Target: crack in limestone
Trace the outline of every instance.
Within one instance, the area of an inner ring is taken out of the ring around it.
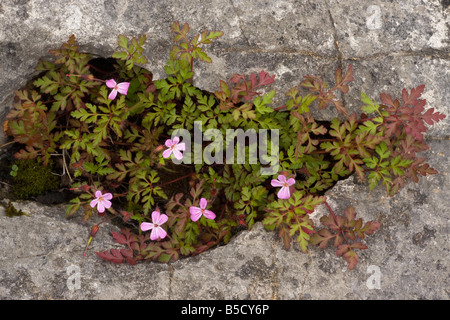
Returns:
[[[308,280],[309,274],[309,267],[312,263],[312,259],[311,257],[310,250],[307,250],[308,258],[308,263],[306,267],[306,274],[302,282],[299,296],[299,300],[303,299],[304,293],[304,288],[307,278]]]
[[[173,268],[172,264],[169,264],[169,281],[168,296],[168,300],[171,300],[172,292],[172,285],[174,272],[174,268]]]
[[[307,56],[312,58],[329,60],[331,62],[343,60],[341,61],[367,61],[390,57],[416,57],[445,60],[450,61],[450,53],[438,50],[428,50],[428,49],[417,51],[401,51],[387,52],[389,53],[382,52],[367,56],[342,57],[338,56],[333,56],[305,50],[300,50],[285,48],[266,49],[262,48],[244,48],[235,47],[231,48],[225,48],[217,49],[217,51],[224,52],[242,52],[246,54],[251,53],[276,54],[296,55]]]
[[[239,27],[240,30],[242,35],[246,41],[249,47],[251,47],[250,41],[249,40],[244,32],[242,27],[242,23],[241,18],[238,12],[237,13],[237,9],[234,4],[233,0],[229,0],[230,3],[238,19],[238,23]]]
[[[355,57],[343,58],[344,60],[353,61],[362,61],[375,60],[380,58],[391,57],[418,57],[434,59],[450,60],[450,53],[443,51],[432,49],[434,50],[427,49],[417,51],[397,51],[386,53],[377,53],[372,55],[360,57]]]
[[[276,266],[275,267],[275,271],[273,275],[273,284],[271,300],[277,300],[277,296],[278,290],[277,292],[278,284],[278,276],[280,271],[280,267],[277,267],[276,264],[276,251],[277,241],[273,241],[272,248],[272,253],[271,251],[272,259],[272,265]]]
[[[343,66],[344,56],[342,52],[339,44],[338,35],[336,27],[335,21],[331,12],[331,11],[328,0],[324,0],[328,13],[332,28],[333,32],[333,36],[337,52],[338,52],[338,58],[337,56],[338,64],[339,68],[343,69]]]
[[[308,56],[312,58],[326,59],[331,60],[336,60],[339,58],[334,56],[323,54],[317,53],[312,51],[304,50],[299,50],[281,47],[281,48],[270,49],[260,48],[253,48],[241,47],[235,46],[235,47],[215,49],[219,52],[223,52],[227,53],[232,52],[255,53],[280,54],[295,55]]]

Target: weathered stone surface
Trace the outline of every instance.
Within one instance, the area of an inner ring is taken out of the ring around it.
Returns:
[[[217,90],[219,80],[229,78],[232,74],[265,71],[276,75],[277,104],[283,103],[285,92],[310,74],[324,77],[333,86],[335,67],[354,64],[355,80],[344,102],[350,110],[359,112],[361,91],[377,101],[381,92],[387,92],[400,99],[402,89],[426,85],[424,94],[429,106],[448,115],[426,135],[432,149],[425,154],[430,164],[441,173],[420,180],[419,184],[408,184],[396,197],[388,198],[381,187],[370,193],[367,185],[358,183],[352,177],[339,183],[327,193],[330,205],[339,213],[352,204],[363,219],[381,221],[380,231],[366,240],[369,249],[360,253],[360,263],[350,272],[344,260],[336,256],[332,247],[325,250],[311,249],[309,254],[302,254],[297,247],[285,250],[275,233],[265,231],[261,224],[236,236],[228,245],[216,248],[194,258],[184,259],[172,264],[143,263],[135,266],[117,265],[100,260],[93,252],[116,247],[110,233],[117,227],[104,223],[83,260],[83,253],[91,225],[82,225],[80,217],[65,220],[63,206],[43,206],[32,202],[15,204],[31,215],[8,218],[0,205],[0,299],[308,299],[449,299],[449,197],[449,100],[449,1],[374,1],[362,4],[355,0],[291,1],[206,1],[70,0],[52,2],[41,0],[3,0],[0,5],[0,122],[12,104],[13,90],[20,88],[33,75],[38,59],[49,57],[48,50],[58,47],[75,33],[82,50],[107,57],[115,51],[119,32],[130,36],[147,35],[146,55],[149,60],[145,67],[154,73],[156,79],[165,77],[163,69],[171,44],[170,24],[174,21],[189,22],[194,33],[206,29],[224,31],[225,35],[207,49],[214,64],[197,64],[195,84],[209,91]],[[333,110],[316,111],[315,116],[329,120],[337,115]],[[328,210],[322,205],[313,215],[316,222]],[[80,275],[80,287],[72,280],[77,270]],[[0,129],[0,145],[5,141]]]
[[[353,1],[337,0],[328,0],[330,11],[336,30],[340,50],[344,57],[370,57],[380,55],[404,54],[423,55],[444,55],[448,57],[450,44],[448,36],[449,8],[441,1],[425,1],[413,0],[403,1],[399,0],[389,1],[376,0],[357,4]]]

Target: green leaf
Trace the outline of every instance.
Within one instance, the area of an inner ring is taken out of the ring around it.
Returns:
[[[361,94],[361,101],[365,104],[362,108],[363,111],[369,114],[374,112],[378,110],[378,109],[374,104],[372,100],[365,94],[362,91]]]
[[[119,46],[125,49],[128,49],[128,38],[122,35],[119,35],[118,38],[118,42]]]
[[[380,156],[380,159],[385,159],[389,157],[390,153],[390,152],[387,147],[386,143],[383,140],[375,149],[376,153]]]

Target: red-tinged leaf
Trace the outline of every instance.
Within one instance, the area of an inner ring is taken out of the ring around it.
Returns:
[[[357,264],[359,260],[359,258],[357,254],[352,250],[350,250],[343,254],[345,259],[348,263],[349,270],[355,269],[354,268]]]
[[[354,226],[355,230],[357,230],[361,229],[362,225],[363,225],[363,221],[362,218],[360,218],[356,220],[352,220],[355,222],[353,228]]]
[[[137,261],[135,258],[126,258],[126,261],[131,265],[136,265]]]
[[[339,112],[337,113],[342,113],[346,115],[348,115],[348,111],[345,107],[342,101],[338,100],[334,100],[332,101],[335,106],[337,111]]]
[[[113,239],[118,243],[121,244],[128,244],[127,238],[122,234],[117,232],[112,232]]]
[[[339,227],[336,224],[332,215],[331,214],[327,216],[322,216],[320,219],[320,221],[323,225],[328,227],[332,230],[335,231],[339,231]]]
[[[349,82],[354,81],[353,74],[353,66],[350,64],[347,69],[345,76],[342,82],[345,83]]]
[[[345,217],[347,218],[348,222],[355,220],[356,216],[356,211],[354,207],[352,206],[351,206],[346,209],[345,208],[344,214],[345,212]]]
[[[129,249],[120,249],[120,252],[123,257],[128,258],[133,258],[133,251]]]
[[[338,87],[338,88],[341,92],[346,93],[350,92],[349,91],[349,86],[347,85],[341,85],[339,86]]]
[[[251,88],[256,88],[257,86],[258,80],[257,82],[256,75],[253,73],[250,74]],[[261,81],[261,77],[260,75],[260,79]]]
[[[101,258],[105,260],[110,261],[114,263],[118,264],[122,263],[124,259],[123,257],[117,249],[111,249],[109,253],[108,251],[102,252],[96,252],[97,255]]]
[[[83,218],[83,223],[87,222],[92,216],[94,212],[91,208],[89,208],[83,207],[85,208]],[[100,213],[99,214],[100,216]]]
[[[349,239],[352,241],[356,240],[356,236],[354,231],[352,230],[346,230],[345,234],[348,238]]]
[[[110,249],[111,254],[116,258],[123,258],[121,254],[119,249]]]
[[[331,239],[336,236],[330,232],[330,231],[326,229],[322,229],[320,230],[311,236],[310,243],[313,245],[319,245],[319,249],[320,247],[322,249],[326,247],[330,239]]]
[[[314,81],[314,79],[309,77],[305,77],[306,79],[301,82],[300,86],[305,88],[309,88],[311,89],[315,88]]]
[[[379,229],[381,225],[379,222],[373,221],[368,221],[361,230],[362,231],[366,234],[369,235],[373,234],[373,233]]]
[[[336,254],[339,256],[343,255],[344,254],[350,250],[348,249],[350,249],[348,244],[342,244],[338,246],[336,250]]]
[[[231,93],[228,86],[225,81],[221,80],[220,81],[220,88],[227,98],[228,97],[229,97]]]
[[[446,117],[447,116],[439,112],[434,112],[434,108],[429,108],[425,113],[421,115],[421,117],[428,125],[432,125],[435,123],[433,122],[438,122]]]
[[[344,217],[338,215],[336,216],[335,217],[337,224],[338,227],[341,228],[345,225],[346,222]]]
[[[355,167],[355,171],[357,174],[360,180],[361,181],[365,181],[364,169],[360,166],[358,165],[356,166]]]
[[[311,132],[312,132],[317,135],[323,135],[327,133],[327,129],[322,125],[319,127],[315,127],[311,128]]]
[[[382,103],[391,107],[395,110],[400,106],[400,102],[396,99],[397,100],[393,100],[391,95],[390,94],[382,93],[380,95],[380,99]]]
[[[333,246],[336,247],[340,246],[343,242],[344,239],[343,238],[340,233],[336,235]]]
[[[177,21],[175,22],[171,25],[171,30],[175,33],[181,33],[180,28],[180,23]]]
[[[331,100],[327,99],[321,99],[319,96],[320,103],[319,101],[318,107],[320,110],[325,108],[330,104]]]
[[[229,83],[238,83],[242,80],[243,81],[245,80],[245,76],[244,75],[234,74],[230,77]]]
[[[128,244],[130,248],[131,249],[136,251],[140,251],[140,247],[138,243],[139,242],[132,242]]]
[[[317,232],[313,229],[309,229],[308,227],[302,226],[301,228],[303,232],[307,234],[307,235],[314,234]]]
[[[275,75],[271,76],[269,76],[267,72],[261,71],[259,75],[259,86],[263,86],[272,84],[274,81]]]
[[[126,222],[130,219],[132,214],[129,212],[121,210],[118,211],[125,217],[123,217],[123,221]]]
[[[290,248],[292,239],[291,238],[289,234],[289,230],[285,226],[281,226],[283,227],[280,227],[278,235],[282,239],[285,249],[287,250]]]
[[[425,86],[426,85],[421,85],[416,88],[412,88],[411,91],[411,92],[408,96],[408,93],[406,89],[403,89],[402,92],[402,99],[405,105],[406,104],[411,105],[415,105],[416,101],[422,94],[424,90]]]
[[[343,76],[342,75],[342,70],[339,68],[337,68],[336,73],[336,84],[338,85],[342,83]]]
[[[356,243],[352,243],[349,247],[351,249],[359,249],[364,250],[368,248],[368,247],[361,242],[354,242]]]
[[[421,174],[423,176],[434,174],[437,174],[438,172],[438,171],[432,168],[429,164],[426,163],[419,166],[413,166],[412,165],[411,170],[413,174],[413,181],[418,182],[418,179],[417,174]]]

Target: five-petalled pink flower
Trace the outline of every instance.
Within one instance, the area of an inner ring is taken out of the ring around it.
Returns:
[[[208,219],[215,219],[216,215],[211,211],[206,209],[207,204],[207,200],[205,198],[201,198],[200,201],[200,207],[191,206],[189,209],[191,216],[191,220],[195,222],[196,221],[200,219],[202,215],[206,217]]]
[[[158,211],[153,211],[152,214],[152,223],[146,222],[141,223],[140,227],[142,231],[145,231],[152,230],[150,235],[150,239],[153,240],[162,239],[166,237],[167,233],[161,226],[163,224],[168,220],[168,216],[164,214],[162,214]]]
[[[168,139],[165,142],[165,146],[169,149],[166,149],[163,153],[163,157],[165,158],[169,158],[172,152],[177,160],[181,160],[183,156],[184,155],[180,152],[185,150],[185,143],[180,143],[180,138],[176,136],[172,139],[174,140]]]
[[[286,177],[283,175],[278,175],[278,180],[276,179],[272,179],[271,184],[274,187],[281,187],[277,194],[278,198],[282,199],[286,199],[290,198],[290,187],[295,184],[295,179],[291,178],[290,178],[286,180]]]
[[[108,97],[110,100],[114,100],[116,97],[118,92],[124,95],[126,95],[130,84],[129,82],[126,82],[116,83],[117,82],[113,79],[111,79],[106,81],[106,86],[113,89],[108,96]]]
[[[100,190],[96,190],[95,195],[96,199],[95,199],[90,202],[90,205],[93,209],[96,205],[99,213],[104,213],[105,209],[110,208],[112,204],[109,200],[111,200],[113,196],[111,193],[107,193],[103,194]]]

